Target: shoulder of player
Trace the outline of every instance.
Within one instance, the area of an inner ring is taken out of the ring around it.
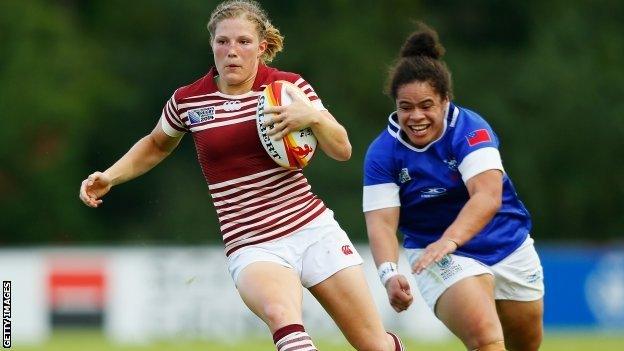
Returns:
[[[299,74],[291,72],[281,71],[275,68],[267,67],[268,71],[267,77],[265,81],[267,82],[271,82],[279,80],[284,80],[294,84],[297,84],[303,82],[303,78]]]
[[[457,118],[457,125],[471,123],[487,123],[484,117],[483,117],[477,112],[468,108],[456,105],[454,105],[459,111]]]
[[[207,73],[193,82],[189,84],[177,88],[174,94],[175,99],[179,102],[184,99],[200,95],[210,94],[219,91],[214,81],[214,68]]]
[[[451,137],[446,141],[451,148],[458,155],[463,154],[462,159],[469,153],[484,147],[493,147],[498,148],[498,138],[495,132],[488,122],[478,113],[472,110],[462,107],[456,106],[460,111],[457,117],[455,127],[450,131]]]
[[[491,129],[489,123],[478,113],[470,109],[456,105],[453,106],[458,109],[459,112],[456,117],[455,121],[451,121],[453,132],[457,132],[462,133],[466,131],[470,132],[471,131],[476,128],[482,128],[486,127]]]

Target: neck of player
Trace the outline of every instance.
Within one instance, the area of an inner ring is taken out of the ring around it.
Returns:
[[[219,76],[215,77],[216,83],[220,92],[229,95],[239,95],[244,94],[248,92],[252,89],[254,81],[255,81],[256,73],[255,73],[249,77],[245,80],[239,83],[235,84],[229,84]]]

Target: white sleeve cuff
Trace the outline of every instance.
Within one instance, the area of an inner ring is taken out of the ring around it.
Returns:
[[[499,151],[493,147],[485,147],[487,148],[482,148],[470,153],[466,156],[458,167],[459,172],[461,173],[463,182],[466,183],[471,178],[487,170],[496,169],[505,173]]]
[[[164,132],[168,135],[175,138],[185,134],[185,133],[173,128],[167,121],[165,116],[161,114],[161,126]]]
[[[401,206],[399,194],[400,187],[393,183],[385,183],[376,185],[364,186],[363,191],[363,211],[366,212],[384,208],[399,207]]]

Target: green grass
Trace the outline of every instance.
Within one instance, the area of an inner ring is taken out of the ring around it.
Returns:
[[[14,351],[84,351],[167,351],[171,350],[180,351],[215,351],[219,350],[236,351],[273,351],[274,347],[268,336],[264,338],[252,339],[231,344],[212,342],[162,342],[144,346],[121,346],[108,342],[99,331],[77,331],[68,330],[64,331],[55,331],[49,342],[39,346],[13,346]],[[541,349],[543,351],[579,351],[583,350],[602,351],[624,351],[624,333],[616,334],[549,333],[547,333]],[[419,350],[440,351],[463,350],[462,344],[455,340],[439,343],[420,343],[407,340],[406,345],[408,350],[413,351]],[[316,342],[320,351],[336,351],[353,350],[346,343],[334,342],[333,343],[320,340]]]

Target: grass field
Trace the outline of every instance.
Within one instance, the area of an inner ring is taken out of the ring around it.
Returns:
[[[275,350],[268,337],[231,344],[204,342],[163,342],[145,346],[121,346],[109,343],[99,331],[59,331],[54,333],[50,341],[43,345],[26,347],[22,346],[13,346],[14,351],[84,351],[163,351],[167,350],[184,351],[244,351],[270,351]],[[620,351],[624,350],[624,333],[614,334],[549,333],[547,333],[541,350],[546,351]],[[407,340],[406,345],[408,350],[413,351],[419,350],[440,351],[463,350],[462,344],[452,340],[444,343],[424,344]],[[321,341],[316,342],[320,351],[354,350],[345,343],[329,343]]]

